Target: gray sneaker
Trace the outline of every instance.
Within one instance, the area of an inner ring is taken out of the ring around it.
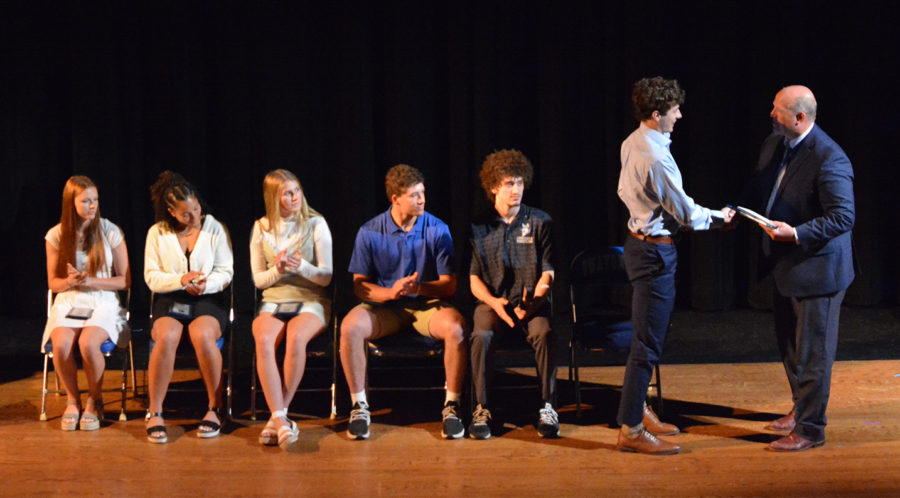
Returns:
[[[347,433],[349,438],[358,440],[367,439],[370,435],[369,431],[370,419],[370,412],[366,403],[355,403],[352,408],[350,415]]]
[[[442,437],[446,439],[453,439],[462,437],[465,432],[465,428],[457,413],[457,409],[459,408],[459,404],[454,401],[448,401],[444,406],[442,413],[443,424],[442,425]]]
[[[472,438],[481,440],[491,438],[491,433],[490,426],[491,414],[488,409],[479,404],[473,414],[471,423],[469,427],[469,436]]]
[[[545,403],[545,407],[539,410],[539,420],[537,425],[537,429],[540,435],[545,438],[554,438],[559,436],[560,429],[558,419],[558,415],[550,403]]]

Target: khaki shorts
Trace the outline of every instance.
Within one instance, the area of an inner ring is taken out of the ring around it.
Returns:
[[[432,338],[429,329],[430,320],[437,311],[444,308],[453,308],[451,305],[439,299],[430,299],[426,300],[398,301],[386,303],[370,303],[366,302],[359,304],[375,315],[379,330],[373,332],[371,339],[375,339],[392,335],[406,328],[412,327],[422,336]]]

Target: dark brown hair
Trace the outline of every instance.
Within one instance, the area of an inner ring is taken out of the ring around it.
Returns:
[[[404,194],[408,188],[419,183],[424,183],[424,177],[418,169],[405,164],[399,164],[392,167],[387,173],[385,179],[385,190],[389,201],[393,195],[400,196]]]
[[[526,188],[530,186],[533,178],[533,169],[531,163],[523,153],[514,149],[503,149],[492,153],[488,155],[482,165],[480,176],[481,184],[491,202],[493,202],[495,197],[491,190],[497,187],[506,177],[521,177]]]
[[[651,119],[653,111],[657,111],[664,116],[672,107],[683,104],[685,99],[685,93],[676,79],[668,80],[660,77],[643,78],[634,84],[632,99],[635,117],[640,121]]]
[[[178,223],[173,216],[169,213],[169,209],[175,209],[177,203],[192,197],[201,205],[201,209],[205,212],[205,206],[194,187],[180,174],[168,170],[161,172],[156,182],[150,188],[150,192],[155,214],[155,220],[166,224],[170,230],[174,230]]]

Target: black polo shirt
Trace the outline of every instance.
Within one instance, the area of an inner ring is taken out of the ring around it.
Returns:
[[[540,210],[522,204],[515,218],[508,226],[494,209],[487,217],[472,224],[470,275],[477,275],[486,285],[492,296],[505,297],[513,306],[521,301],[523,287],[534,288],[543,272],[555,270],[551,264],[552,242],[552,219],[548,214]]]

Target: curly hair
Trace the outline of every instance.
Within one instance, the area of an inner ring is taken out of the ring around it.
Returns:
[[[503,149],[489,154],[484,161],[479,175],[482,186],[491,202],[494,202],[495,196],[492,192],[504,179],[510,177],[514,178],[521,177],[526,188],[530,187],[533,176],[533,169],[531,163],[523,153],[514,149]]]
[[[201,205],[201,209],[205,212],[206,207],[193,185],[178,173],[168,170],[161,172],[156,182],[150,188],[150,192],[155,214],[155,221],[164,223],[168,229],[174,230],[178,223],[176,219],[169,213],[169,209],[175,209],[177,203],[192,197]]]
[[[402,196],[408,188],[420,183],[424,183],[424,177],[418,169],[405,164],[397,164],[388,171],[385,177],[385,188],[388,201],[392,200],[392,196]]]
[[[661,115],[665,115],[674,106],[683,104],[685,99],[685,93],[676,79],[668,80],[658,76],[651,78],[644,78],[635,83],[632,94],[632,100],[635,116],[640,122],[651,118],[653,111],[659,111]]]

